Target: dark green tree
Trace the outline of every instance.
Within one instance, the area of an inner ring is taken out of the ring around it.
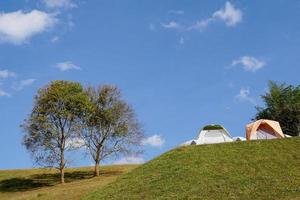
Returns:
[[[143,135],[141,126],[137,119],[133,110],[126,101],[121,98],[121,93],[117,87],[109,85],[104,85],[97,88],[89,87],[86,90],[88,94],[92,107],[89,114],[87,115],[83,124],[82,138],[84,139],[87,149],[89,152],[95,163],[95,176],[99,176],[99,169],[100,161],[112,155],[129,154],[135,154],[139,152],[136,147],[140,146]]]
[[[66,158],[65,153],[76,148],[69,144],[69,142],[77,138],[80,130],[80,126],[83,115],[87,113],[86,111],[89,106],[89,98],[80,83],[67,81],[52,81],[50,84],[40,89],[35,97],[34,105],[31,113],[21,126],[26,133],[23,139],[23,143],[32,156],[35,162],[40,165],[48,167],[56,167],[60,172],[60,179],[61,183],[64,183],[64,170],[68,161]]]
[[[281,84],[277,84],[276,82],[270,81],[269,84],[269,91],[265,94],[261,96],[265,104],[265,107],[257,107],[257,113],[255,117],[257,119],[268,119],[275,120],[279,122],[282,128],[284,133],[293,136],[298,136],[300,132],[300,85],[298,86],[286,85],[285,83]]]

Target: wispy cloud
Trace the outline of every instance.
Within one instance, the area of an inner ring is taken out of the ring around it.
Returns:
[[[234,97],[240,101],[246,102],[250,102],[250,103],[255,105],[256,103],[254,99],[250,96],[250,89],[248,88],[241,88],[239,92],[239,93]]]
[[[223,21],[224,21],[227,26],[234,26],[240,22],[242,21],[242,11],[239,9],[235,8],[235,6],[229,2],[226,2],[224,8],[217,11],[213,14],[213,18],[217,18]]]
[[[208,26],[214,22],[219,21],[225,22],[226,26],[232,27],[235,26],[242,21],[242,16],[243,14],[241,10],[235,7],[232,3],[228,2],[226,2],[224,7],[218,10],[213,13],[208,18],[200,19],[190,24],[192,25],[180,24],[173,20],[166,24],[162,24],[162,27],[168,29],[182,30],[186,31],[190,31],[194,30],[201,31],[205,30]],[[177,13],[174,11],[170,12],[173,13]]]
[[[32,85],[36,80],[37,79],[31,79],[33,78],[29,79],[22,80],[18,83],[14,84],[12,87],[14,90],[19,91],[24,89],[24,87]]]
[[[48,8],[73,8],[77,6],[72,0],[43,0],[43,1]]]
[[[260,60],[254,57],[248,56],[244,56],[240,58],[232,61],[232,66],[241,65],[243,66],[244,70],[249,71],[250,71],[254,72],[264,67],[267,64],[262,60]]]
[[[50,41],[53,43],[58,42],[60,38],[57,36],[53,36],[55,37],[52,37]]]
[[[168,13],[170,14],[179,15],[183,15],[184,13],[184,11],[182,10],[169,10]]]
[[[78,66],[74,64],[70,61],[67,61],[58,63],[53,67],[60,69],[58,70],[62,71],[77,70],[78,70],[82,69]]]
[[[19,9],[19,11],[4,13],[0,13],[0,41],[5,42],[16,44],[21,44],[28,40],[35,35],[45,31],[49,28],[53,26],[57,21],[54,15],[41,11],[37,10],[33,10],[30,12],[25,12]]]
[[[165,142],[165,140],[160,136],[156,134],[154,135],[144,139],[142,142],[142,145],[147,145],[155,147],[161,147]]]
[[[236,25],[242,21],[242,11],[234,6],[232,3],[228,2],[226,2],[225,5],[225,7],[220,9],[213,13],[211,17],[197,21],[193,25],[189,27],[189,30],[197,30],[202,31],[210,24],[215,21],[222,20],[220,21],[224,21],[227,26],[231,26],[232,27]]]
[[[185,43],[185,39],[182,37],[180,37],[178,42],[179,42],[180,45],[183,45]]]
[[[11,95],[3,90],[1,88],[0,90],[0,97],[10,97]]]
[[[171,21],[165,24],[161,24],[163,28],[170,29],[178,29],[182,26],[180,24],[174,21]]]
[[[124,157],[119,160],[113,163],[116,164],[141,164],[145,162],[144,158],[139,156],[131,155],[133,156]]]
[[[210,23],[214,21],[214,18],[208,18],[206,19],[200,20],[195,22],[194,24],[187,28],[187,30],[194,30],[203,31]]]
[[[7,70],[0,70],[0,79],[5,79],[11,77],[16,77],[16,74],[14,72]]]
[[[229,106],[225,106],[225,110],[231,110],[231,107]]]

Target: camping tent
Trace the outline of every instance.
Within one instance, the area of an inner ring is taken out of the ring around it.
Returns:
[[[246,138],[239,136],[231,138],[235,141],[246,141]]]
[[[219,125],[208,125],[204,127],[203,127],[199,134],[198,139],[195,141],[197,145],[202,144],[208,144],[219,143],[228,142],[232,142],[233,140],[229,133],[223,126]]]
[[[285,138],[291,138],[292,136],[285,134],[284,133]]]
[[[191,140],[187,141],[179,145],[179,146],[183,146],[194,145],[196,144],[196,140]]]
[[[200,132],[197,139],[193,140],[190,140],[180,145],[181,146],[193,145],[210,144],[217,143],[232,142],[234,141],[229,133],[223,126],[219,125],[208,125],[204,127],[203,127]]]
[[[261,119],[247,125],[246,126],[246,136],[247,140],[267,139],[285,138],[283,137],[285,137],[280,126],[279,122],[270,120],[262,119]]]

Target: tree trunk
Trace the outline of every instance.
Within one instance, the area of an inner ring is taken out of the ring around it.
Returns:
[[[61,152],[60,165],[60,183],[63,184],[65,183],[64,178],[64,171],[65,165],[64,152],[63,148],[61,148]]]
[[[64,178],[64,167],[60,169],[60,183],[63,184],[65,183]]]
[[[97,148],[95,160],[95,163],[94,176],[98,177],[100,174],[99,170],[100,158],[101,147],[103,146],[99,145]]]
[[[97,161],[95,161],[95,167],[94,172],[94,176],[98,176],[97,177],[100,175],[99,164],[100,163],[97,159]]]

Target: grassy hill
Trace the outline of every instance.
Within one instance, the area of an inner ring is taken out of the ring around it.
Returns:
[[[85,197],[84,200],[107,199],[244,199],[300,199],[300,138],[263,141],[243,142],[209,145],[195,146],[191,146],[174,149],[120,177],[115,181],[99,189]]]
[[[78,168],[66,169],[66,184],[62,185],[59,184],[59,175],[57,170],[41,169],[19,170],[0,170],[0,200],[33,200],[37,199],[42,200],[74,200],[79,199],[84,195],[113,181],[119,176],[137,167],[136,165],[118,165],[114,166],[105,166],[100,168],[100,177],[94,178],[93,175],[93,167]]]

